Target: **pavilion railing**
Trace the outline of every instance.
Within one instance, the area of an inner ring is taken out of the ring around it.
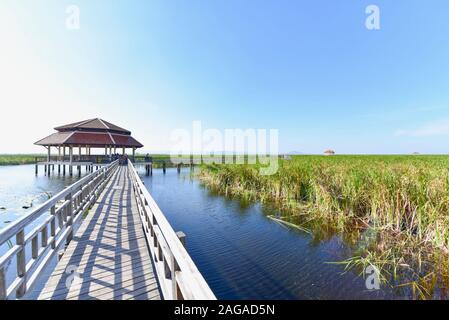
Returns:
[[[118,166],[118,160],[107,166],[103,167],[64,189],[27,215],[16,221],[0,232],[0,246],[8,243],[10,249],[0,256],[0,300],[22,297],[31,290],[49,263],[58,251],[63,250],[73,237],[74,227],[83,215],[94,203]],[[16,264],[15,273],[11,282],[7,284],[7,269],[10,264]]]
[[[144,185],[135,168],[130,160],[128,164],[130,177],[132,181],[134,193],[137,201],[139,213],[159,282],[164,299],[171,300],[178,300],[182,299],[187,300],[215,300],[216,298],[214,294],[192,260],[180,239],[183,235],[175,233],[168,221]]]
[[[106,164],[112,162],[110,161],[115,159],[116,158],[110,156],[102,155],[73,155],[72,158],[72,162],[77,162],[75,163],[83,162],[95,164]],[[49,160],[51,161],[49,162],[69,162],[70,160],[70,156],[65,156],[51,155]],[[46,157],[36,157],[36,163],[46,163],[49,159]]]

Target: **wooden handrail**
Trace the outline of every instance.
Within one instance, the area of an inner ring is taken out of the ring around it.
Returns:
[[[129,160],[128,164],[130,177],[132,181],[135,196],[137,201],[139,213],[143,226],[148,244],[155,267],[162,293],[165,299],[172,300],[182,299],[187,300],[217,300],[214,294],[193,261],[182,243],[164,215],[142,182],[133,164]]]
[[[65,247],[73,237],[73,226],[94,203],[118,166],[118,160],[107,166],[103,167],[71,185],[67,187],[34,210],[16,221],[0,232],[0,246],[15,238],[15,244],[5,253],[0,258],[0,301],[11,297],[20,298],[32,289],[36,282],[58,250]],[[6,280],[6,266],[16,257],[16,276],[10,285]],[[27,254],[27,247],[31,243],[31,255]],[[48,214],[48,218],[38,221],[44,214]]]

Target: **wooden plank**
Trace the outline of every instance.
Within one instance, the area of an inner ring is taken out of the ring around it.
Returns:
[[[161,298],[152,262],[143,231],[127,167],[120,167],[106,186],[73,238],[41,293],[38,299],[131,299],[135,297],[157,299]],[[76,279],[74,274],[69,271],[76,272]],[[70,281],[70,276],[74,281]]]
[[[75,283],[71,285],[69,292],[68,293],[65,287],[65,283],[70,275],[62,274],[60,278],[56,283],[52,283],[51,290],[47,289],[41,292],[41,298],[45,295],[55,298],[59,296],[64,296],[65,299],[86,293],[91,294],[96,289],[100,289],[106,287],[111,287],[111,284],[115,284],[116,287],[120,287],[124,282],[126,280],[134,280],[134,284],[140,276],[144,276],[148,279],[152,279],[156,281],[154,275],[146,273],[146,269],[151,268],[151,261],[148,260],[144,262],[135,262],[124,267],[123,268],[113,269],[106,271],[97,267],[93,268],[93,272],[89,272],[89,277],[85,277],[84,273],[80,273]],[[116,282],[116,275],[120,274],[120,280]]]

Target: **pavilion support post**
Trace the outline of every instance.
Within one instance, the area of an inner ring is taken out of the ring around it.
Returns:
[[[66,148],[64,145],[63,150],[63,163],[66,163],[65,162],[66,152]],[[63,176],[67,175],[66,174],[66,168],[65,164],[64,164],[63,165]]]
[[[78,162],[81,162],[82,154],[82,148],[83,147],[79,146],[79,157]],[[77,166],[78,172],[78,176],[81,176],[81,166],[79,166],[81,165]]]
[[[123,147],[122,150],[122,155],[125,155],[125,147]]]
[[[69,159],[70,157],[69,164],[70,162],[69,167],[69,173],[71,177],[73,174],[73,168],[72,164],[73,160],[73,148],[71,145],[69,148]]]
[[[135,162],[135,154],[136,148],[133,148],[132,155],[132,161]]]
[[[58,149],[58,174],[60,174],[61,170],[61,164],[60,166],[61,158],[61,146],[59,146]]]
[[[48,146],[47,151],[47,159],[46,172],[48,176],[49,178],[50,176],[51,170],[50,166],[51,152],[51,148],[52,147]]]

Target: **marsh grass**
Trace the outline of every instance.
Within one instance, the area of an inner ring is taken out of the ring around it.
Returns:
[[[441,265],[448,266],[449,240],[449,156],[296,156],[290,161],[280,160],[280,166],[276,175],[264,176],[259,174],[258,165],[204,165],[199,175],[204,184],[229,196],[237,196],[248,200],[275,203],[282,213],[282,219],[313,231],[314,236],[324,239],[337,234],[354,247],[354,258],[344,262],[351,269],[363,270],[369,263],[381,271],[383,281],[399,288],[407,287],[414,298],[429,298],[435,296],[437,290],[440,295],[449,287],[447,271]]]
[[[36,156],[37,157],[42,156],[44,155],[34,154],[0,154],[0,166],[11,165],[33,164],[35,163]]]

